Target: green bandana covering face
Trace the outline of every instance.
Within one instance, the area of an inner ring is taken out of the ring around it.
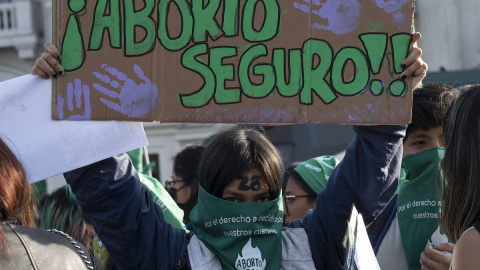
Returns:
[[[200,185],[197,204],[190,214],[190,219],[197,237],[220,259],[223,269],[241,269],[258,270],[263,269],[276,270],[280,269],[282,249],[281,242],[281,231],[283,220],[283,205],[280,197],[267,202],[247,202],[239,203],[218,198],[208,193]]]
[[[440,170],[440,163],[444,156],[444,147],[439,147],[423,151],[404,158],[402,165],[405,171],[405,181],[399,191],[397,205],[397,215],[399,227],[409,270],[416,269],[421,270],[421,265],[419,260],[421,252],[429,245],[438,245],[449,241],[447,238],[440,230],[438,222],[438,212],[441,202],[441,198],[438,192],[436,183]]]
[[[314,192],[318,194],[326,185],[330,175],[339,162],[335,157],[326,155],[310,159],[302,163],[294,169],[303,179],[307,184]]]

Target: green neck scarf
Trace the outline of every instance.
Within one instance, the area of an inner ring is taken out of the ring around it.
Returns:
[[[190,214],[190,219],[196,235],[206,246],[212,252],[220,259],[223,269],[247,269],[254,270],[267,269],[276,270],[280,269],[282,248],[281,243],[281,231],[283,220],[283,206],[280,197],[264,203],[254,202],[246,202],[242,203],[234,202],[215,197],[207,192],[200,185],[197,204]]]
[[[423,151],[407,157],[403,160],[402,165],[405,172],[403,181],[404,182],[398,193],[397,210],[397,215],[399,227],[409,270],[416,269],[421,270],[421,265],[419,261],[420,254],[427,246],[432,244],[437,245],[448,242],[447,237],[440,232],[438,221],[438,212],[441,201],[441,197],[438,193],[436,182],[440,172],[440,163],[444,156],[444,147],[439,147]]]

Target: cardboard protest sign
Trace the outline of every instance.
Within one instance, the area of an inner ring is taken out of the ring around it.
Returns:
[[[114,120],[180,122],[247,123],[279,124],[284,123],[346,123],[397,124],[410,122],[412,93],[410,85],[399,78],[402,71],[401,62],[408,54],[413,22],[414,0],[208,0],[72,0],[62,1],[54,0],[54,42],[62,52],[62,64],[67,73],[54,82],[52,112],[54,119],[92,120]]]

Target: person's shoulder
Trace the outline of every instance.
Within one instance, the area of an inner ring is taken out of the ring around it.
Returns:
[[[463,234],[456,243],[455,245],[453,257],[453,269],[480,269],[480,232],[475,229],[470,229]]]
[[[42,265],[50,269],[58,267],[63,268],[67,266],[73,269],[95,269],[95,265],[93,257],[87,248],[67,234],[60,231],[54,230],[47,231],[40,229],[28,227],[16,224],[9,224],[10,227],[21,240],[22,244],[29,252],[30,261],[40,267],[37,269],[43,269]]]

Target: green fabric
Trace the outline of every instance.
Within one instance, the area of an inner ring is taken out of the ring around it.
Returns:
[[[448,242],[447,238],[440,230],[438,222],[438,214],[441,198],[438,192],[436,183],[440,170],[440,163],[444,156],[444,147],[439,147],[427,150],[405,157],[402,163],[405,173],[406,182],[402,186],[398,194],[397,211],[397,217],[407,263],[410,270],[416,269],[421,270],[421,265],[419,259],[421,253],[427,246],[432,244],[437,245]]]
[[[131,160],[133,165],[137,171],[137,172],[148,175],[155,165],[155,162],[152,162],[144,166],[143,163],[143,159],[144,153],[143,148],[139,148],[127,152]]]
[[[168,193],[160,182],[156,179],[152,177],[145,174],[151,169],[150,166],[154,164],[150,163],[143,167],[143,148],[139,148],[134,150],[127,152],[131,160],[133,165],[139,174],[141,183],[149,190],[153,198],[154,202],[161,206],[164,215],[164,219],[168,222],[174,227],[186,230],[186,226],[183,222],[183,218],[184,214],[182,209],[178,207],[178,206]]]
[[[264,203],[256,202],[247,202],[239,203],[218,198],[208,193],[200,185],[199,189],[198,202],[190,214],[190,219],[196,235],[206,246],[212,252],[220,259],[223,269],[259,269],[276,270],[280,269],[282,249],[281,238],[281,231],[283,220],[283,205],[281,197]]]
[[[318,194],[326,185],[329,177],[339,162],[334,156],[321,156],[307,160],[295,168],[295,170],[303,179],[307,184],[314,192]]]
[[[403,185],[404,184],[409,181],[406,179],[406,175],[405,170],[402,166],[400,176],[398,183],[398,186],[396,192],[396,194],[398,194]]]
[[[39,202],[39,201],[46,193],[46,180],[42,180],[32,184],[33,198],[35,203]]]
[[[182,229],[186,229],[183,222],[183,218],[184,214],[182,209],[178,207],[178,206],[168,193],[160,182],[156,179],[147,175],[139,174],[141,183],[151,192],[154,202],[161,206],[164,217],[164,219],[174,227]]]

